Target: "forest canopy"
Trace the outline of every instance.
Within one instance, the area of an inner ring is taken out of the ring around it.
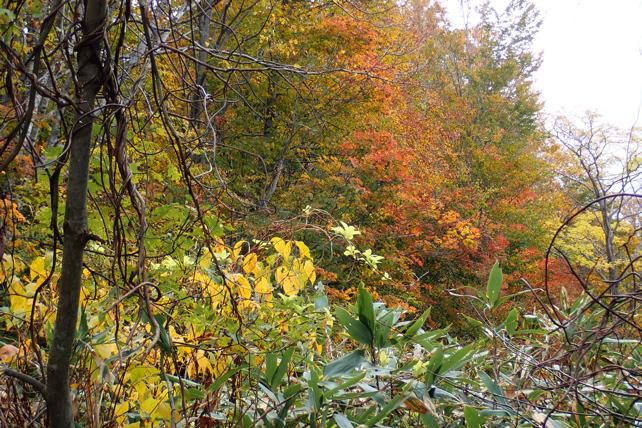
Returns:
[[[642,318],[640,314],[642,132],[613,128],[593,112],[582,118],[546,118],[532,80],[542,58],[531,46],[542,19],[530,0],[511,0],[506,8],[481,7],[478,22],[463,29],[452,25],[437,0],[208,0],[136,2],[129,0],[2,0],[0,14],[0,426],[175,427],[539,426],[552,427],[635,426],[642,423]]]

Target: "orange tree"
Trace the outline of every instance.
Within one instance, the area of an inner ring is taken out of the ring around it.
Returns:
[[[369,238],[368,245],[387,258],[382,266],[391,276],[391,280],[380,281],[378,285],[392,295],[412,291],[416,298],[432,301],[442,297],[445,289],[479,284],[480,274],[498,258],[504,262],[512,287],[520,275],[537,271],[547,237],[546,221],[553,217],[561,201],[554,190],[553,172],[545,162],[545,136],[537,117],[539,106],[530,82],[538,63],[529,46],[538,23],[537,15],[529,4],[511,5],[498,22],[492,22],[488,10],[479,26],[468,32],[450,29],[439,8],[419,1],[397,9],[396,27],[404,47],[381,79],[369,82],[369,96],[356,115],[352,116],[339,144],[322,155],[320,163],[296,187],[300,209],[307,204],[326,210],[347,223],[361,225]],[[348,271],[337,278],[336,286],[342,288],[354,286]],[[456,308],[451,306],[444,318],[453,319]],[[341,272],[341,262],[333,269]]]

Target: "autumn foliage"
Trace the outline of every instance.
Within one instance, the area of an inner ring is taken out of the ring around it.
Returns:
[[[531,83],[540,59],[530,45],[541,20],[530,1],[513,0],[504,11],[482,6],[477,23],[461,30],[449,22],[439,1],[389,1],[211,0],[142,2],[108,0],[6,2],[0,6],[0,302],[0,426],[32,425],[109,427],[312,426],[585,426],[633,423],[638,411],[639,315],[635,314],[639,274],[639,197],[600,190],[592,173],[608,167],[598,161],[586,168],[583,154],[601,150],[589,136],[615,134],[580,131],[563,120],[556,136],[542,123],[540,100]],[[641,168],[638,152],[632,150],[616,183],[623,193],[632,188]],[[79,305],[79,310],[62,310],[64,301]],[[52,378],[63,385],[59,401]],[[629,148],[640,138],[631,130]],[[62,269],[62,259],[79,269]]]

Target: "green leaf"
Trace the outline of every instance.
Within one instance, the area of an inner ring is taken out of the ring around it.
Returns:
[[[502,271],[499,265],[498,260],[496,262],[491,270],[488,281],[486,295],[487,301],[490,307],[494,308],[499,300],[500,293],[502,282]]]
[[[443,361],[440,371],[441,374],[445,374],[453,370],[457,370],[466,363],[467,363],[474,354],[477,344],[474,342],[458,350],[453,354]]]
[[[47,160],[50,161],[58,158],[62,152],[63,150],[63,146],[48,146],[43,152]]]
[[[335,413],[333,417],[336,423],[339,428],[353,428],[354,426],[351,422],[344,414],[340,413]]]
[[[201,387],[201,384],[198,383],[188,379],[173,375],[169,374],[165,374],[165,376],[170,382],[178,384],[183,384],[183,385],[188,387],[195,388]]]
[[[357,299],[357,313],[360,321],[369,328],[370,332],[374,334],[375,328],[375,318],[373,302],[371,294],[361,286],[359,288],[359,293]]]
[[[320,311],[325,308],[329,306],[328,298],[327,297],[324,293],[320,293],[314,298],[315,311]]]
[[[294,384],[285,389],[283,396],[285,400],[278,413],[279,418],[275,422],[275,427],[279,428],[286,427],[285,423],[289,410],[296,400],[292,399],[304,388],[298,384]]]
[[[284,399],[289,400],[298,394],[303,388],[300,384],[293,384],[285,388],[285,389],[283,393]]]
[[[224,235],[224,226],[220,219],[214,216],[209,215],[204,217],[204,221],[207,226],[209,231],[212,236],[216,237],[220,237]]]
[[[508,407],[508,404],[505,398],[505,396],[502,390],[485,372],[481,371],[478,375],[486,387],[493,396],[493,399],[503,406]]]
[[[358,342],[366,345],[371,346],[373,338],[372,334],[369,328],[360,321],[351,317],[349,313],[342,308],[337,308],[335,314],[338,321],[345,327],[352,338]]]
[[[242,420],[243,428],[249,428],[254,426],[254,421],[253,421],[251,416],[247,413],[243,415]]]
[[[283,354],[283,356],[270,381],[270,385],[273,391],[280,384],[284,376],[287,372],[288,366],[294,351],[293,347],[286,350]]]
[[[529,289],[507,295],[501,297],[499,298],[497,306],[500,306],[508,301],[513,299],[515,297],[520,296],[518,295],[529,294],[533,292]]]
[[[522,329],[513,333],[517,336],[534,335],[546,335],[550,332],[544,329]]]
[[[421,414],[420,417],[424,426],[430,428],[439,428],[440,426],[436,418],[435,417],[431,415],[426,413],[427,414]]]
[[[416,319],[412,325],[404,332],[404,336],[408,338],[412,338],[424,325],[430,315],[432,307],[429,307],[420,317]]]
[[[501,417],[510,415],[510,413],[505,410],[491,409],[484,409],[479,412],[481,416],[497,416]]]
[[[441,368],[444,356],[443,349],[438,347],[432,355],[431,358],[427,367],[427,370],[437,373],[439,373]]]
[[[160,315],[154,315],[157,320],[159,332],[159,342],[158,344],[162,352],[169,354],[172,352],[172,347],[173,347],[172,343],[171,338],[168,331],[163,327],[164,318]]]
[[[580,428],[586,427],[587,423],[585,415],[586,411],[581,401],[576,401],[577,412],[575,416],[575,420],[577,424]]]
[[[318,384],[321,374],[315,366],[312,366],[310,370],[310,378],[308,382],[309,390],[309,399],[311,406],[317,411],[319,411],[324,397],[323,392],[319,387]],[[311,419],[312,421],[312,414]]]
[[[380,348],[383,348],[389,346],[388,336],[394,322],[396,314],[392,311],[390,311],[384,315],[384,316],[377,320],[377,326],[375,330],[375,345]]]
[[[518,317],[519,313],[516,308],[513,308],[508,314],[504,323],[507,332],[512,335],[516,332],[518,324]]]
[[[546,427],[548,428],[549,426],[552,428],[568,428],[571,426],[570,425],[563,421],[556,419],[550,418],[547,420]]]
[[[413,341],[431,341],[440,338],[444,336],[448,333],[449,327],[441,329],[433,330],[416,335],[413,337]],[[427,346],[427,348],[431,348],[433,346]]]
[[[277,357],[276,353],[271,352],[266,354],[266,360],[265,358],[266,368],[266,384],[270,384],[275,372],[277,368]]]
[[[167,170],[167,176],[170,180],[175,182],[181,179],[182,175],[178,169],[175,165],[170,165],[168,169]]]
[[[358,383],[367,375],[367,371],[363,371],[350,378],[344,382],[331,389],[327,392],[327,396],[331,397],[338,392],[346,389]]]
[[[369,417],[375,413],[377,409],[377,407],[375,406],[371,406],[358,412],[353,412],[351,416],[352,416],[352,420],[356,423],[360,425],[365,424]]]
[[[268,387],[262,383],[258,383],[258,387],[262,392],[266,394],[270,401],[276,404],[280,402],[281,401],[273,391]]]
[[[224,383],[237,373],[242,370],[243,367],[236,367],[232,369],[219,376],[208,388],[209,391],[214,392],[218,390]]]
[[[363,350],[356,350],[346,355],[327,364],[324,368],[323,372],[325,377],[330,377],[339,374],[346,374],[350,372],[362,363],[365,359],[365,354]]]
[[[444,356],[442,348],[437,348],[435,352],[432,355],[426,368],[426,376],[425,383],[427,388],[429,388],[433,385],[435,377],[440,372]]]
[[[81,308],[80,311],[81,313],[79,327],[77,334],[78,339],[83,341],[87,338],[89,330],[86,313],[84,308]]]
[[[392,399],[386,403],[381,412],[377,414],[369,420],[366,425],[370,426],[374,425],[380,421],[393,411],[400,407],[403,401],[407,398],[407,394],[398,394]]]
[[[346,400],[359,399],[363,399],[373,397],[376,401],[376,398],[382,396],[376,391],[366,392],[361,391],[355,392],[351,392],[334,396],[333,399],[336,401]]]
[[[166,221],[180,221],[190,214],[189,213],[185,206],[175,203],[171,203],[173,204],[163,205],[153,210],[151,214],[152,218],[159,220]],[[210,217],[205,218],[206,224],[208,220],[209,222]],[[219,220],[215,218],[217,222]]]
[[[464,406],[464,415],[466,423],[466,428],[480,428],[483,422],[483,419],[479,413],[475,408],[468,406]]]
[[[204,391],[200,389],[196,388],[186,388],[185,391],[185,399],[188,401],[200,400],[204,399],[205,395]]]
[[[610,344],[636,344],[636,345],[640,343],[640,340],[636,339],[628,339],[622,338],[622,339],[610,337],[607,337],[602,340],[603,343]]]
[[[15,20],[15,15],[13,11],[9,9],[4,8],[0,8],[0,24],[4,25]]]

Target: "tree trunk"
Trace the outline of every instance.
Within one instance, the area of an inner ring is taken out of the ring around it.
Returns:
[[[101,58],[107,7],[106,0],[86,0],[84,18],[82,24],[83,38],[77,45],[77,111],[71,139],[66,206],[64,221],[64,242],[61,274],[58,284],[58,300],[53,342],[50,349],[47,370],[46,397],[50,427],[70,428],[74,426],[74,418],[69,384],[70,378],[70,363],[72,355],[78,315],[81,283],[83,252],[88,239],[87,222],[87,189],[92,131],[94,120],[94,107],[97,93],[103,81],[103,68]]]
[[[600,208],[602,219],[602,225],[605,237],[605,247],[608,265],[608,278],[611,294],[618,294],[618,289],[617,272],[613,264],[615,262],[614,237],[613,231],[611,227],[609,213],[608,205],[606,200],[602,200],[600,203]]]
[[[191,104],[190,117],[190,122],[194,129],[199,129],[198,121],[203,107],[203,100],[207,95],[204,86],[207,71],[203,64],[207,59],[207,53],[203,50],[199,50],[197,57],[198,61],[195,66],[195,86]],[[213,5],[206,2],[199,24],[200,44],[206,46],[210,36],[210,31],[212,19]]]

